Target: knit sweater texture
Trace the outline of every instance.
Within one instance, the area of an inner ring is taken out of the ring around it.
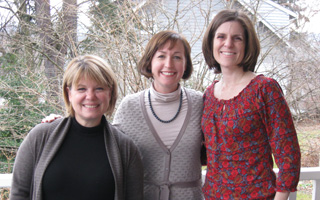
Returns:
[[[171,199],[178,200],[198,200],[202,199],[201,184],[201,170],[200,153],[202,138],[201,125],[200,127],[202,109],[203,105],[202,94],[193,90],[184,88],[188,101],[188,108],[186,116],[178,136],[171,147],[167,148],[160,139],[147,113],[145,102],[145,91],[126,96],[122,101],[118,108],[114,119],[113,124],[118,127],[134,141],[141,152],[144,170],[144,198],[148,200],[167,200]]]
[[[42,179],[47,167],[59,149],[68,131],[71,124],[72,118],[62,118],[50,123],[46,123],[40,124],[31,130],[19,148],[15,162],[13,172],[13,176],[10,196],[10,200],[42,200]],[[107,153],[106,160],[108,158],[112,169],[115,181],[115,200],[138,200],[143,199],[143,169],[140,155],[136,146],[130,138],[108,123],[106,123],[106,130],[104,132],[104,140]]]

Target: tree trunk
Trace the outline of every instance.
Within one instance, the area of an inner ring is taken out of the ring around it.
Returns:
[[[52,25],[50,10],[50,0],[35,0],[35,4],[36,12],[37,19],[36,19],[39,30],[40,41],[43,54],[43,62],[45,69],[45,73],[48,80],[49,88],[51,88],[47,92],[47,98],[51,100],[55,99],[57,106],[64,104],[62,98],[59,99],[61,91],[61,86],[63,71],[63,67],[65,64],[65,59],[70,49],[71,57],[75,55],[74,51],[77,39],[77,0],[64,0],[63,3],[62,15],[60,19],[61,27],[55,31]]]

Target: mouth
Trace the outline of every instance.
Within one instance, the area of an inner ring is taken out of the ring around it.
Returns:
[[[97,105],[82,105],[86,108],[97,108],[99,106]]]
[[[161,72],[162,74],[167,76],[171,76],[175,74],[174,72]]]
[[[229,56],[231,55],[235,55],[237,53],[232,52],[228,52],[220,51],[221,54]]]

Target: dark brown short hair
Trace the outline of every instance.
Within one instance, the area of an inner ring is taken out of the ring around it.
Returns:
[[[81,78],[85,78],[87,77],[91,78],[100,84],[106,85],[111,91],[111,96],[108,109],[104,115],[108,116],[112,115],[115,107],[118,95],[118,88],[115,74],[111,68],[106,62],[106,61],[99,57],[94,55],[85,55],[83,56],[79,56],[72,59],[68,65],[64,74],[63,81],[63,89],[64,103],[65,101],[67,115],[73,117],[75,116],[75,112],[69,100],[68,89],[66,88],[76,87],[79,82]]]
[[[169,48],[173,48],[177,41],[181,41],[184,47],[185,54],[186,60],[186,69],[182,77],[182,79],[187,79],[191,76],[193,69],[193,67],[190,52],[191,54],[191,49],[189,44],[187,40],[180,34],[174,31],[168,30],[166,31],[162,31],[154,35],[148,43],[146,47],[145,51],[138,63],[138,71],[143,75],[148,78],[152,77],[151,66],[152,59],[155,54],[159,48],[162,48],[169,40],[171,43]]]
[[[207,64],[210,69],[214,69],[215,73],[221,73],[221,68],[219,63],[215,59],[213,55],[213,43],[216,31],[223,23],[233,21],[239,22],[242,26],[244,30],[245,38],[245,50],[244,57],[239,66],[243,67],[243,71],[254,71],[260,51],[260,43],[255,30],[252,22],[248,16],[244,12],[236,10],[222,10],[217,14],[211,22],[207,29],[203,39],[202,45],[202,49],[205,60]]]

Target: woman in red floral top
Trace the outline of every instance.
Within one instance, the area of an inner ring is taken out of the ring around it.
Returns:
[[[222,73],[221,81],[216,81],[208,87],[204,95],[204,108],[202,120],[202,129],[205,135],[205,143],[207,150],[207,173],[203,191],[206,199],[268,199],[283,200],[288,198],[290,192],[296,191],[300,172],[300,150],[291,114],[279,84],[273,79],[260,75],[256,75],[254,71],[258,56],[260,52],[260,45],[253,25],[247,15],[242,12],[233,10],[223,10],[217,14],[207,29],[203,42],[203,52],[209,68],[214,69],[216,73]],[[273,171],[273,161],[272,154],[279,169],[278,178]]]

